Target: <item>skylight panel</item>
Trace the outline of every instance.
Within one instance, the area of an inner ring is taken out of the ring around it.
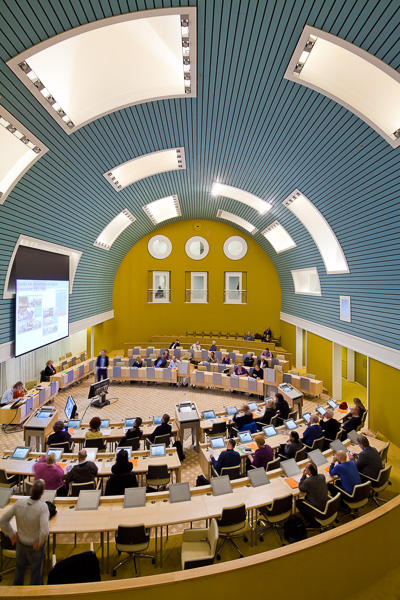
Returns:
[[[69,134],[86,124],[102,116],[130,105],[168,98],[192,97],[196,96],[196,7],[185,7],[133,12],[93,22],[64,32],[30,48],[7,62],[9,66],[64,130]]]
[[[121,190],[137,181],[156,174],[168,171],[186,169],[185,156],[184,148],[174,148],[155,152],[140,156],[115,167],[103,174],[106,179],[117,192]]]
[[[335,234],[326,220],[323,216],[310,200],[303,195],[298,189],[281,203],[288,208],[302,223],[312,237],[318,248],[324,263],[327,273],[332,274],[349,273],[348,265],[343,251]]]
[[[290,235],[287,231],[278,221],[275,221],[263,231],[261,232],[264,237],[268,240],[278,254],[279,253],[294,248],[296,244]]]
[[[222,196],[227,197],[247,205],[262,214],[266,214],[273,206],[268,202],[244,190],[217,182],[214,182],[212,189],[212,194],[215,196]]]
[[[154,225],[156,225],[166,220],[181,216],[181,211],[177,194],[157,200],[142,207],[145,212]]]
[[[0,105],[0,204],[2,204],[12,189],[21,178],[26,171],[44,154],[48,151],[48,148],[32,134],[4,108]]]
[[[320,92],[349,109],[372,127],[394,148],[400,146],[400,73],[368,52],[351,43],[333,35],[306,25],[301,36],[284,77]]]
[[[319,277],[317,267],[310,267],[312,268],[297,269],[291,271],[292,276],[295,290],[295,294],[310,295],[317,296],[321,296],[321,290]]]
[[[259,230],[250,223],[244,219],[236,215],[226,211],[219,209],[217,212],[217,217],[222,219],[227,220],[241,227],[253,235]]]
[[[134,216],[126,209],[125,209],[120,213],[105,227],[96,240],[93,245],[108,251],[112,245],[121,233],[130,225],[136,220]]]

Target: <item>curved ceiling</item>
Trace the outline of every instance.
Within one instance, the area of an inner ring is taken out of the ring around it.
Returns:
[[[71,298],[71,320],[77,320],[112,309],[113,278],[124,255],[139,239],[157,228],[141,208],[163,197],[178,196],[182,219],[217,219],[218,209],[249,221],[257,231],[253,236],[272,259],[279,273],[283,295],[282,311],[373,339],[372,329],[378,321],[382,342],[400,348],[396,327],[400,327],[399,297],[400,213],[399,149],[392,148],[374,129],[346,108],[318,92],[288,80],[284,76],[306,24],[355,44],[398,72],[400,63],[399,23],[400,11],[398,0],[370,4],[362,0],[295,0],[291,2],[242,0],[215,0],[180,1],[181,11],[189,5],[197,7],[197,97],[165,99],[131,106],[108,114],[67,134],[5,63],[35,45],[78,26],[130,12],[172,7],[173,1],[64,0],[60,3],[3,0],[1,5],[0,104],[49,149],[21,178],[0,208],[1,247],[0,284],[2,288],[14,245],[21,233],[82,251]],[[329,223],[343,250],[351,273],[328,275],[317,247],[303,224],[282,203],[296,188],[310,200]],[[133,158],[171,148],[184,148],[186,169],[163,172],[138,181],[117,192],[102,175]],[[290,270],[317,267],[323,292],[321,298],[295,296]],[[273,205],[265,214],[231,198],[211,194],[214,181],[243,190]],[[93,245],[106,226],[125,209],[136,219],[114,242],[108,251]],[[277,220],[297,246],[277,254],[262,232]],[[11,300],[0,301],[0,343],[13,338]],[[338,322],[338,293],[352,296],[352,324]],[[382,311],[391,312],[391,325],[380,324]],[[111,87],[114,73],[106,71],[103,76]],[[357,311],[357,301],[368,297],[364,307]]]

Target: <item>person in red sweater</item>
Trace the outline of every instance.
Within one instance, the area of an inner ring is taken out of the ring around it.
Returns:
[[[33,468],[35,476],[35,480],[42,479],[45,483],[45,490],[58,490],[57,495],[60,496],[66,496],[68,489],[65,483],[63,482],[64,472],[63,468],[55,463],[55,458],[53,454],[45,455],[34,464]]]

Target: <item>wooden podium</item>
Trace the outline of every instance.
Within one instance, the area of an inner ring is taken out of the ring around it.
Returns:
[[[192,433],[192,444],[194,445],[196,452],[199,452],[200,444],[200,416],[196,404],[190,401],[181,402],[175,406],[175,419],[179,429],[180,439],[183,447],[184,433],[185,429],[190,429]]]
[[[35,449],[31,445],[31,450],[40,451],[40,446],[44,451],[45,445],[45,441],[48,435],[52,430],[54,424],[58,419],[58,410],[54,407],[44,407],[37,409],[29,419],[23,424],[24,440],[25,446],[30,446],[30,439],[35,437]]]

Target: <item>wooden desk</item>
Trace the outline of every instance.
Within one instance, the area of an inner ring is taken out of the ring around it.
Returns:
[[[125,436],[125,426],[121,423],[110,423],[109,434],[102,436],[107,443],[117,443]],[[71,434],[71,441],[74,443],[78,443],[83,448],[85,440],[85,435],[89,428],[88,424],[74,430]],[[154,431],[157,426],[150,421],[144,421],[140,427],[143,432],[143,435],[141,441],[145,442]],[[169,421],[172,429],[171,434],[172,437],[176,438],[178,433],[178,427],[175,421]]]
[[[36,440],[36,450],[39,450],[39,447],[44,448],[45,446],[45,442],[48,436],[53,429],[53,425],[58,419],[58,411],[53,407],[49,412],[48,418],[37,418],[36,415],[43,410],[38,408],[23,425],[24,442],[26,446],[30,446],[30,439],[33,437],[39,440],[39,445]]]
[[[41,383],[39,387],[36,387],[28,391],[27,395],[26,395],[20,399],[20,406],[16,409],[11,409],[11,404],[5,406],[0,409],[0,424],[19,424],[25,421],[32,413],[35,410],[41,406],[51,401],[57,394],[59,390],[59,386],[58,382],[46,383]]]
[[[86,351],[83,351],[78,354],[74,356],[68,357],[61,361],[53,362],[53,366],[57,373],[58,373],[73,366],[77,365],[87,360],[87,355]]]
[[[91,358],[75,366],[71,366],[71,367],[53,375],[49,378],[51,382],[57,381],[61,390],[76,382],[81,380],[94,372],[95,366],[95,358]]]

